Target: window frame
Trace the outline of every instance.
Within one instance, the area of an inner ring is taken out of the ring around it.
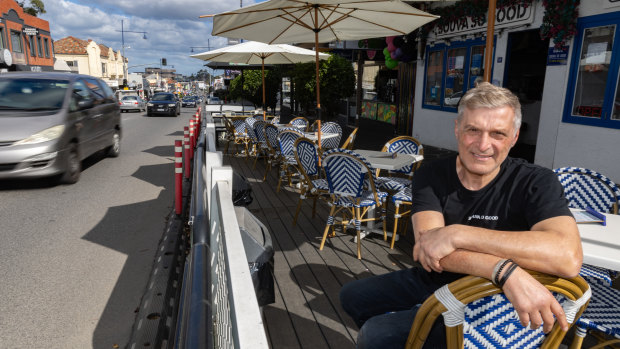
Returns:
[[[42,58],[43,57],[43,53],[42,44],[41,36],[37,36],[37,43],[38,53],[38,57]]]
[[[35,41],[32,36],[27,36],[28,40],[29,48],[31,57],[36,57],[36,48]]]
[[[472,47],[482,46],[486,46],[485,38],[474,38],[461,41],[457,41],[446,43],[439,43],[432,46],[427,45],[425,51],[425,58],[424,77],[422,93],[422,108],[456,113],[458,105],[450,106],[445,105],[445,93],[446,77],[448,61],[448,51],[456,49],[466,48],[464,66],[467,67],[464,71],[463,82],[463,95],[470,87],[470,74],[472,51]],[[442,52],[442,84],[440,90],[440,105],[427,104],[425,97],[427,82],[427,73],[430,54],[436,52]],[[493,57],[495,53],[495,45],[493,45]],[[491,74],[493,71],[494,59],[491,68]],[[497,39],[494,36],[494,41]],[[484,65],[484,56],[483,63]]]
[[[47,37],[43,38],[44,47],[45,55],[46,58],[50,58],[50,56],[49,41]]]
[[[4,27],[0,27],[0,49],[8,48],[7,47],[6,41],[4,35],[5,37],[5,32]]]
[[[573,43],[574,48],[572,53],[564,106],[562,114],[562,122],[567,123],[584,125],[607,128],[620,129],[620,119],[615,120],[611,119],[613,110],[615,95],[619,92],[620,74],[620,12],[609,13],[579,18],[577,22],[577,31]],[[615,25],[614,39],[611,50],[611,56],[603,100],[602,114],[600,118],[572,115],[572,109],[575,98],[578,77],[585,30],[598,27],[608,26]]]
[[[11,47],[11,51],[17,53],[24,53],[24,44],[22,38],[22,33],[18,31],[14,30],[10,30]],[[17,51],[13,41],[14,36],[15,37],[19,39],[19,51]]]

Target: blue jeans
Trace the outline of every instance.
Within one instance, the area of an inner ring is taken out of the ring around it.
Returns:
[[[357,348],[361,349],[370,348],[379,348],[383,349],[394,348],[402,349],[404,347],[419,306],[440,286],[430,280],[427,272],[420,268],[413,268],[353,281],[344,285],[340,292],[340,299],[342,307],[353,319],[360,329],[357,340]],[[438,317],[425,343],[424,348],[445,348],[445,330],[442,317]]]

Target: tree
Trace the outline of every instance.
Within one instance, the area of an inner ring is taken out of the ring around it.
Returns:
[[[236,99],[243,98],[253,103],[255,108],[261,106],[263,102],[262,75],[261,70],[245,70],[243,76],[239,75],[231,81],[230,90],[231,98]],[[265,81],[266,107],[275,109],[277,101],[277,94],[279,87],[281,73],[279,68],[273,68],[275,69],[265,71]]]
[[[19,6],[23,8],[24,12],[28,14],[36,17],[38,14],[42,14],[46,13],[44,4],[42,0],[30,0],[28,1],[29,5],[24,1],[18,2]]]
[[[355,91],[355,74],[351,63],[347,60],[337,55],[331,55],[329,59],[321,61],[319,68],[322,116],[326,119],[333,119],[337,114],[338,106],[341,99],[349,97],[353,95]],[[315,62],[296,64],[292,72],[292,80],[295,85],[294,94],[295,100],[307,111],[313,110],[316,106],[316,93],[315,89],[316,83],[316,73]]]

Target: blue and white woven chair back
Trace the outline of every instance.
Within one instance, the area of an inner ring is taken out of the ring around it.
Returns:
[[[363,192],[367,176],[372,176],[374,181],[374,172],[370,170],[371,167],[367,160],[360,155],[352,151],[340,148],[337,148],[326,151],[323,155],[323,166],[325,170],[330,193],[349,197],[360,198]]]
[[[268,144],[273,150],[277,150],[279,146],[278,143],[278,135],[279,131],[277,127],[273,125],[269,124],[265,125],[264,130],[265,136]]]
[[[234,118],[232,121],[235,129],[235,135],[240,136],[246,136],[247,134],[246,128],[246,124],[244,119],[238,119]]]
[[[255,122],[253,128],[259,143],[264,144],[266,144],[266,139],[264,127],[267,123],[264,121],[260,120]]]
[[[319,173],[318,158],[318,153],[316,145],[311,141],[305,138],[298,141],[295,150],[299,159],[301,165],[308,176],[314,176]]]
[[[409,154],[420,154],[423,146],[410,139],[400,139],[386,145],[387,152]],[[406,173],[411,173],[414,165],[413,164],[404,167],[400,169],[391,172]]]
[[[274,117],[270,120],[271,125],[272,124],[278,124],[280,120],[280,116],[276,116]]]
[[[256,131],[253,126],[256,123],[254,122],[249,122],[249,120],[253,120],[251,118],[247,118],[245,122],[246,124],[246,128],[248,137],[249,137],[253,144],[254,143],[258,143],[258,139],[257,136]]]
[[[618,185],[603,175],[594,171],[587,169],[575,167],[562,167],[564,168],[553,169],[564,189],[566,198],[569,200],[570,207],[583,209],[589,207],[594,209],[600,212],[613,213],[614,207],[617,211],[620,198],[620,189]]]
[[[290,157],[294,156],[293,150],[295,141],[302,136],[299,132],[290,130],[281,130],[279,133],[277,138],[278,140],[280,151],[283,156]]]
[[[254,117],[247,117],[246,119],[246,123],[251,127],[249,128],[253,128],[254,123],[257,121],[256,116],[252,116]],[[262,120],[262,115],[261,118]]]
[[[485,297],[465,305],[465,314],[463,326],[464,342],[464,348],[512,348],[516,349],[523,348],[536,348],[540,347],[546,336],[543,331],[542,326],[535,330],[522,326],[520,322],[517,314],[509,300],[502,294],[496,294],[494,295]],[[556,299],[562,304],[568,299],[561,295],[556,295]]]
[[[336,133],[339,135],[336,137],[329,138],[321,140],[321,146],[326,149],[337,148],[339,147],[340,142],[342,135],[342,128],[338,123],[334,122],[327,122],[321,125],[321,133]]]
[[[299,126],[303,126],[303,128],[306,128],[308,125],[308,121],[305,119],[294,119],[289,123],[292,125]]]

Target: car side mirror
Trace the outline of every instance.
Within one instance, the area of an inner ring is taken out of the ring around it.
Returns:
[[[93,107],[94,103],[95,102],[91,99],[80,99],[77,104],[79,109],[85,109]]]

